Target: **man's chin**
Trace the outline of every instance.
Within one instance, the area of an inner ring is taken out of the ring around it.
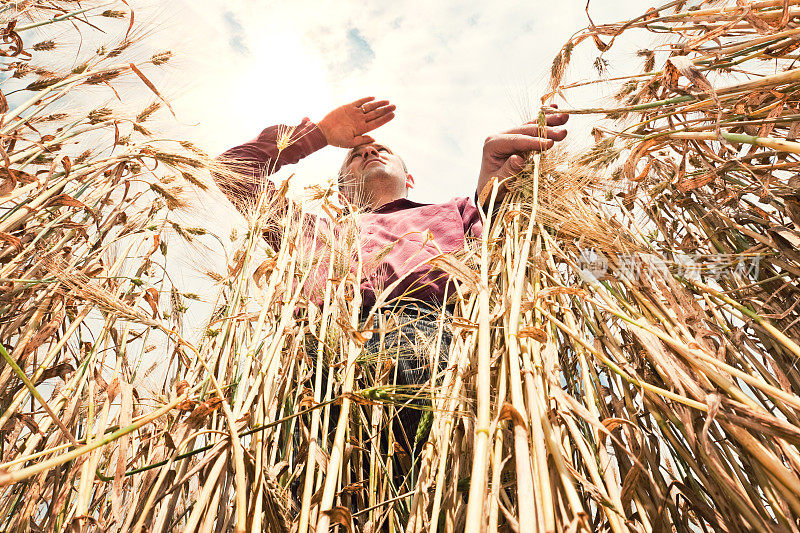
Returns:
[[[386,171],[385,167],[382,165],[367,165],[362,172],[362,183],[367,187],[371,184],[385,183],[386,181],[391,179],[391,177]]]
[[[380,190],[382,191],[400,189],[404,189],[405,180],[405,176],[395,176],[387,172],[381,167],[376,167],[369,172],[364,172],[362,182],[364,190]]]

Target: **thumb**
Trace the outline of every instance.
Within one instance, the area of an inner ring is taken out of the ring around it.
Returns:
[[[373,138],[371,136],[367,135],[361,135],[363,136],[358,136],[353,139],[353,146],[358,146],[362,144],[370,143],[374,143],[375,142]]]
[[[517,154],[515,154],[510,156],[502,166],[498,174],[503,178],[511,176],[521,172],[525,165],[525,158]]]

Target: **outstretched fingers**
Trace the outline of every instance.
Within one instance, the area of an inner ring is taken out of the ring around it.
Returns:
[[[396,115],[392,112],[391,112],[376,119],[366,122],[365,126],[367,131],[371,131],[387,123],[392,120]]]
[[[371,96],[367,97],[361,98],[355,101],[350,104],[356,107],[360,107],[368,102],[375,100],[375,96]]]
[[[368,113],[383,107],[389,106],[390,102],[387,100],[381,100],[379,101],[371,101],[360,106],[364,113]]]
[[[396,109],[396,105],[389,105],[387,101],[386,104],[381,106],[365,112],[365,116],[366,122],[369,122],[381,119],[387,115],[392,114]]]
[[[366,97],[355,101],[352,105],[356,107],[355,112],[358,116],[356,119],[362,134],[375,129],[391,121],[395,116],[394,112],[397,108],[387,100],[380,100],[376,101],[374,97]],[[366,143],[371,141],[362,141]],[[356,143],[361,145],[361,142]]]

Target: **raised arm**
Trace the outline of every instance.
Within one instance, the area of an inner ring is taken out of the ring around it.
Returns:
[[[365,134],[393,119],[395,107],[386,100],[375,101],[374,97],[366,97],[336,108],[317,123],[306,118],[297,126],[276,125],[266,128],[253,140],[228,150],[219,157],[219,162],[232,172],[215,174],[215,178],[221,189],[239,209],[253,200],[263,185],[270,187],[271,183],[265,177],[278,171],[283,165],[294,163],[327,145],[348,148],[372,141],[371,137]]]
[[[220,155],[218,160],[229,172],[215,174],[215,180],[220,188],[237,208],[241,210],[257,196],[263,185],[272,186],[265,177],[278,171],[283,165],[295,163],[328,144],[324,135],[317,125],[305,117],[298,126],[276,125],[265,128],[255,139],[232,148]]]
[[[555,107],[544,108],[546,127],[541,127],[537,121],[528,122],[516,128],[488,137],[484,143],[481,167],[478,179],[476,198],[480,198],[482,192],[494,177],[502,180],[518,173],[522,170],[529,155],[535,151],[543,151],[552,147],[555,142],[563,140],[567,133],[565,129],[556,127],[565,124],[569,117],[566,113],[560,113]]]

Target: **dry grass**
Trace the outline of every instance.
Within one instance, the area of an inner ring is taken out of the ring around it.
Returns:
[[[482,239],[437,260],[437,266],[462,280],[454,305],[449,364],[435,386],[396,387],[392,353],[364,354],[364,340],[393,328],[392,317],[379,312],[365,325],[360,316],[359,275],[365,268],[352,253],[356,232],[307,236],[301,206],[278,209],[263,196],[249,207],[249,234],[239,238],[227,271],[212,273],[220,292],[204,336],[193,340],[182,326],[187,302],[197,297],[173,286],[164,270],[170,235],[189,240],[213,237],[176,219],[190,189],[202,194],[212,163],[189,144],[152,142],[149,132],[164,111],[147,73],[170,59],[167,53],[136,63],[134,31],[127,35],[128,7],[59,2],[27,5],[15,27],[117,22],[123,39],[59,72],[38,67],[40,58],[60,52],[58,38],[26,42],[8,25],[2,50],[14,65],[2,92],[20,91],[3,104],[0,182],[0,379],[0,529],[11,531],[326,531],[333,527],[370,531],[797,531],[800,527],[800,403],[798,278],[800,274],[800,185],[795,176],[798,166],[800,1],[763,0],[755,2],[673,2],[626,23],[586,28],[565,45],[553,67],[553,93],[596,82],[565,82],[573,47],[594,42],[605,66],[611,47],[631,30],[657,32],[664,45],[641,52],[645,72],[599,83],[617,83],[619,104],[568,111],[606,116],[588,153],[536,155],[497,209],[490,209]],[[76,115],[83,94],[127,79],[140,84],[151,100],[129,117],[104,107]],[[396,441],[397,410],[413,399],[424,411],[421,453],[411,458]],[[153,360],[169,361],[155,389],[144,386]],[[308,296],[307,281],[317,268],[328,269],[317,298]],[[352,220],[318,191],[324,210],[343,227]],[[284,246],[274,251],[260,237],[264,229],[281,232]]]

